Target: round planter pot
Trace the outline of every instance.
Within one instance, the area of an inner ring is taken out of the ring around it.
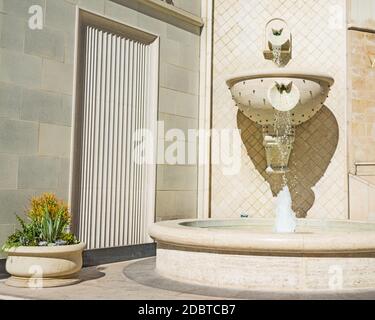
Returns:
[[[18,247],[5,250],[7,254],[6,269],[11,276],[6,282],[7,285],[17,287],[36,288],[59,287],[74,284],[80,281],[77,274],[82,268],[82,253],[86,246],[83,242],[76,245],[49,247]]]

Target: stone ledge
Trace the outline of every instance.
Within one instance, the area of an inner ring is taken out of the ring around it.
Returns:
[[[251,219],[191,220],[180,220],[160,222],[152,225],[149,230],[149,234],[158,244],[158,248],[162,248],[195,251],[203,251],[211,253],[253,255],[311,257],[373,257],[375,253],[375,224],[366,222],[342,220],[326,220],[298,219],[297,232],[292,234],[274,233],[273,229],[274,219],[259,219],[249,218]],[[228,226],[237,227],[237,229],[227,228]]]
[[[137,11],[154,17],[155,18],[166,22],[195,33],[199,33],[200,29],[204,26],[204,22],[202,18],[195,15],[186,11],[166,3],[159,0],[109,0],[120,5],[122,5]]]

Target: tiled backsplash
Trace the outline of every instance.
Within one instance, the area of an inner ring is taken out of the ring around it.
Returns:
[[[327,73],[336,79],[324,109],[311,120],[297,128],[295,147],[290,162],[291,171],[289,175],[295,209],[300,216],[311,218],[347,218],[348,189],[347,183],[346,130],[346,51],[345,0],[290,0],[280,1],[266,0],[262,1],[250,0],[216,0],[214,11],[213,117],[213,127],[217,129],[232,128],[242,128],[242,166],[239,174],[232,176],[224,175],[220,166],[212,165],[212,181],[211,214],[213,218],[238,217],[246,211],[251,217],[274,217],[273,195],[278,191],[279,178],[269,177],[265,174],[265,154],[261,139],[260,128],[242,115],[238,113],[225,82],[230,75],[255,71],[274,67],[273,63],[265,60],[263,56],[265,38],[264,31],[267,22],[273,18],[282,18],[288,23],[293,35],[293,57],[287,68]],[[213,153],[217,152],[218,143],[213,139]]]

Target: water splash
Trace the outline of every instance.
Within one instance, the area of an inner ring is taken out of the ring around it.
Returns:
[[[290,192],[288,186],[284,186],[283,190],[279,193],[276,199],[276,213],[275,232],[280,233],[291,233],[295,232],[297,223],[296,222],[296,216],[292,209],[292,201]]]

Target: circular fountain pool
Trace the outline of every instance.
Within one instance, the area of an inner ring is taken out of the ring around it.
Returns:
[[[240,220],[181,220],[156,223],[150,228],[150,236],[157,241],[157,258],[156,267],[159,274],[165,277],[180,281],[223,288],[234,288],[248,290],[326,290],[371,289],[375,288],[375,224],[366,222],[298,220],[296,233],[285,234],[273,233],[274,221],[265,219],[242,219]]]

